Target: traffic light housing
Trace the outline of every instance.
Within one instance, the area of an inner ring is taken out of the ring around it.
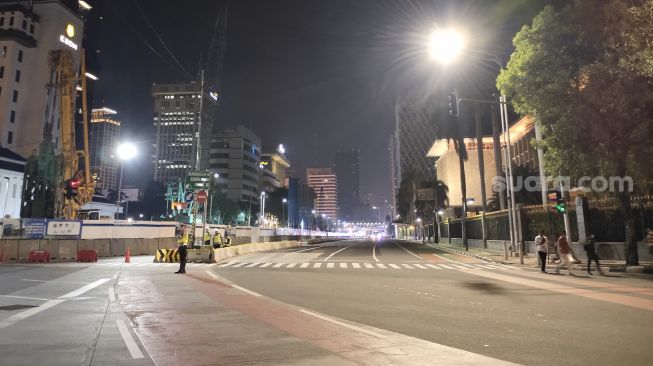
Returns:
[[[454,117],[458,117],[459,113],[457,93],[453,92],[448,95],[449,116],[450,115]]]
[[[66,199],[71,199],[77,196],[78,194],[78,189],[81,183],[82,182],[78,179],[69,179],[65,181],[65,195]]]

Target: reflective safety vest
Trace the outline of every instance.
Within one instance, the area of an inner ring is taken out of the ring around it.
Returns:
[[[211,237],[210,238],[210,234],[207,230],[204,234],[204,241],[207,242],[205,241],[210,241]]]
[[[222,236],[218,233],[216,233],[213,237],[213,243],[215,244],[220,243],[221,245],[222,241]]]
[[[191,234],[189,233],[187,233],[183,235],[182,240],[182,244],[187,245],[190,243],[191,239]]]

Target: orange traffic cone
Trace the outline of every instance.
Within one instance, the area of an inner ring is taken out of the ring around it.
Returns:
[[[129,247],[128,247],[125,253],[125,263],[130,263],[131,252]]]

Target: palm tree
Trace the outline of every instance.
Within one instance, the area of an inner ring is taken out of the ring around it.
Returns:
[[[402,175],[402,177],[397,195],[397,203],[399,214],[405,223],[409,223],[413,221],[415,206],[415,201],[418,181],[420,181],[419,175],[415,169],[407,169]]]

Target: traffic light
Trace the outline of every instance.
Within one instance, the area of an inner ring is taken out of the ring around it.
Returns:
[[[554,206],[558,213],[565,213],[566,211],[566,204],[564,200],[560,199],[561,200],[557,200],[556,205]]]
[[[452,92],[454,93],[450,93],[448,97],[449,115],[456,117],[458,117],[458,103],[457,92]]]
[[[78,179],[69,179],[65,181],[65,195],[66,199],[71,199],[77,196],[78,192],[78,189],[81,183],[82,182]]]

